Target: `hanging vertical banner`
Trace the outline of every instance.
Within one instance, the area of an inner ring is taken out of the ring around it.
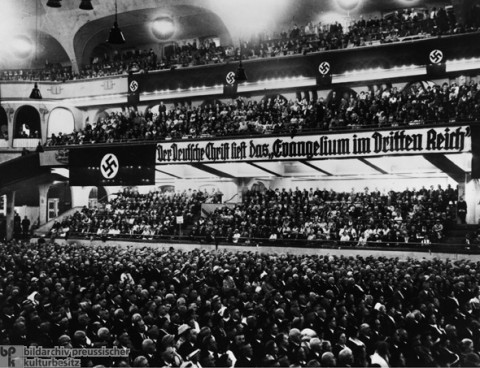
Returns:
[[[225,97],[235,97],[237,93],[237,91],[238,85],[235,78],[235,72],[233,71],[229,71],[225,77],[223,85],[223,93]]]
[[[137,75],[131,74],[128,77],[128,90],[127,92],[128,96],[127,101],[128,105],[133,106],[137,106],[140,101],[139,97],[140,93],[140,80]]]
[[[427,76],[430,78],[434,78],[441,77],[445,75],[446,67],[446,62],[447,58],[445,52],[442,48],[438,47],[438,48],[427,49],[426,51],[428,55],[427,58]]]
[[[318,86],[324,86],[322,87],[330,86],[332,82],[332,65],[330,60],[322,60],[318,65],[318,72],[316,76],[317,87]]]

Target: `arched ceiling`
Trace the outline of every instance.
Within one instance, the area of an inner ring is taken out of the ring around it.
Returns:
[[[118,15],[118,22],[127,42],[119,47],[123,49],[130,49],[156,43],[167,42],[174,40],[185,40],[213,36],[218,36],[229,42],[229,33],[219,16],[206,9],[191,5],[178,5],[174,6],[164,6],[155,8],[132,10]],[[82,63],[87,63],[93,49],[103,45],[107,46],[106,41],[115,18],[114,14],[91,21],[82,26],[75,35],[74,40],[75,53]],[[154,20],[165,16],[170,17],[174,22],[176,30],[170,38],[164,40],[160,40],[154,36],[151,25]]]
[[[242,37],[248,37],[248,32],[279,31],[289,27],[294,23],[301,25],[310,21],[317,22],[321,20],[326,23],[331,19],[330,14],[346,17],[347,12],[338,6],[338,0],[137,0],[118,0],[118,23],[127,41],[126,48],[142,45],[157,41],[150,32],[149,23],[160,15],[168,15],[173,18],[179,28],[171,39],[176,41],[214,35],[219,36],[223,42],[237,41]],[[104,43],[113,24],[115,9],[115,0],[92,0],[93,11],[85,11],[78,8],[81,0],[62,0],[62,8],[51,8],[46,6],[47,0],[2,0],[2,10],[0,26],[0,39],[17,34],[23,34],[35,40],[38,34],[44,34],[49,36],[37,39],[39,43],[49,39],[57,40],[58,44],[52,41],[44,42],[45,55],[59,54],[58,43],[64,48],[62,59],[86,62],[94,48]],[[457,4],[459,0],[358,0],[359,5],[347,14],[356,18],[359,15],[391,11],[399,8],[444,6],[452,3]],[[5,58],[0,55],[0,68],[7,67],[1,61]],[[64,58],[65,53],[69,58]]]

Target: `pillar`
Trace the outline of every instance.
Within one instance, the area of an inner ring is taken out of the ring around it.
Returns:
[[[8,241],[13,239],[14,235],[14,227],[15,205],[15,191],[6,194],[6,207],[7,205],[6,214],[6,240]]]
[[[467,211],[466,222],[469,224],[478,224],[480,219],[480,179],[471,179],[469,174],[464,183],[459,184],[459,197],[464,193],[464,198],[467,204]]]
[[[235,180],[235,184],[237,185],[237,191],[238,197],[237,195],[236,201],[241,202],[243,202],[243,193],[248,189],[248,185],[251,179],[249,178],[239,178]]]
[[[7,115],[8,141],[8,145],[9,147],[13,147],[14,126],[14,119],[15,111],[12,107],[8,106],[4,106]]]
[[[40,128],[41,142],[43,146],[46,143],[47,139],[48,125],[48,121],[47,117],[49,114],[50,110],[47,109],[46,106],[40,106],[38,110],[39,110],[40,116]]]
[[[90,190],[95,187],[88,186],[86,187],[81,186],[71,186],[70,188],[71,192],[72,208],[79,207],[88,206]]]
[[[40,226],[45,224],[47,221],[47,199],[48,191],[50,187],[50,184],[43,184],[39,185],[39,216]]]

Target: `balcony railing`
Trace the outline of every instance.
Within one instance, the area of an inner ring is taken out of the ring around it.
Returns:
[[[37,138],[14,138],[13,141],[13,148],[36,148],[41,141],[41,139]]]

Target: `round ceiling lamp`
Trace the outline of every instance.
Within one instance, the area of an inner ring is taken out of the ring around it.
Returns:
[[[166,40],[172,37],[175,32],[175,25],[173,20],[169,17],[163,17],[155,19],[152,23],[152,32],[154,36],[158,39],[162,40]]]
[[[28,58],[32,53],[34,49],[34,46],[32,40],[26,36],[22,35],[18,36],[17,36],[12,39],[12,43],[11,45],[13,54],[17,57],[23,59]]]
[[[354,9],[360,4],[360,0],[336,0],[337,3],[339,7],[348,12]]]

